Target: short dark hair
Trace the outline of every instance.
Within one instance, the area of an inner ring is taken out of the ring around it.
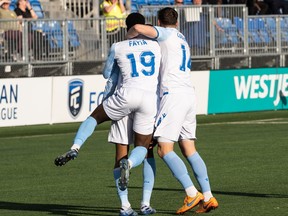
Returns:
[[[177,11],[170,7],[166,7],[164,8],[159,10],[158,13],[158,19],[160,22],[160,24],[167,25],[176,25],[178,17],[178,15]]]
[[[126,21],[127,31],[132,27],[137,24],[145,24],[145,18],[142,14],[138,13],[131,13],[127,16]]]

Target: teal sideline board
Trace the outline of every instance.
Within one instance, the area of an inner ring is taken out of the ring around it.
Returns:
[[[279,110],[288,108],[287,102],[288,90],[288,68],[259,68],[255,69],[221,70],[210,71],[209,85],[208,114],[220,113],[235,112],[257,111],[268,110]]]

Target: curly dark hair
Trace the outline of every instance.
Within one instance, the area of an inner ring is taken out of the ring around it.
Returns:
[[[127,31],[132,27],[137,24],[145,24],[145,18],[142,14],[138,13],[130,13],[127,17],[125,23],[126,21]]]

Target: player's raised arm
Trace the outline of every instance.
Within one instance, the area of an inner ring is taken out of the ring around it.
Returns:
[[[156,39],[158,36],[158,32],[153,26],[138,24],[137,24],[132,27],[131,27],[127,33],[126,38],[129,39],[136,37],[141,34],[149,38]]]
[[[114,64],[116,64],[115,59],[115,44],[112,44],[112,45],[109,52],[107,60],[106,60],[104,68],[103,73],[104,78],[107,79],[110,77],[113,70]]]

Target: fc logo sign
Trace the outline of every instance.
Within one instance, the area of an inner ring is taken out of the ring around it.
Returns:
[[[69,97],[68,101],[68,105],[71,115],[72,113],[73,118],[76,118],[79,113],[81,109],[82,104],[83,88],[83,81],[79,79],[74,79],[69,82],[68,91]]]

